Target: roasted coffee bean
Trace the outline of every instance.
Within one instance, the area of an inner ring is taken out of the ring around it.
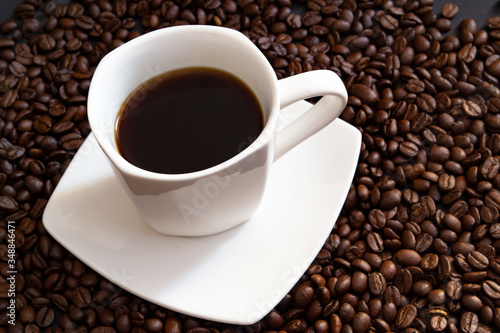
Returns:
[[[363,101],[363,103],[369,104],[373,104],[376,102],[377,98],[376,92],[368,87],[362,84],[355,84],[351,89],[351,93],[355,96],[359,98]]]
[[[494,17],[492,17],[487,19],[486,24],[490,29],[496,29],[500,28],[500,17],[498,16]]]
[[[474,312],[477,313],[483,308],[483,304],[481,300],[478,296],[469,294],[464,294],[461,300],[461,304],[462,304],[464,308]]]
[[[383,241],[381,237],[378,233],[372,232],[374,233],[370,233],[367,237],[367,241],[368,245],[372,251],[377,252],[381,252],[384,250],[384,246]]]
[[[0,211],[7,213],[12,213],[16,212],[19,208],[19,206],[17,202],[12,198],[8,196],[0,196]]]
[[[469,43],[473,41],[474,35],[474,34],[477,30],[477,23],[472,19],[465,19],[461,22],[459,30],[459,38],[461,42],[465,43]]]
[[[36,310],[31,306],[27,306],[23,308],[20,313],[20,318],[23,323],[33,323],[35,320],[36,314]]]
[[[396,266],[393,261],[388,260],[383,262],[379,269],[379,272],[385,277],[386,281],[393,281],[398,271]]]
[[[351,280],[351,287],[354,292],[361,294],[365,291],[368,285],[368,276],[364,273],[360,271],[353,272],[353,276]]]
[[[394,285],[400,290],[402,294],[407,294],[410,290],[412,286],[413,282],[413,277],[411,273],[408,269],[400,269],[402,270],[398,270],[394,278]]]
[[[370,326],[371,322],[371,319],[369,315],[365,312],[359,312],[354,316],[352,325],[353,327],[353,331],[356,332],[366,332]]]
[[[153,332],[160,332],[163,330],[163,326],[164,326],[161,320],[157,318],[150,318],[145,321],[145,327],[148,331]],[[192,328],[193,332],[203,332],[203,330],[198,330],[194,331]]]
[[[393,31],[397,29],[399,25],[397,19],[390,15],[383,15],[380,19],[380,25],[385,29],[391,31]]]
[[[314,289],[310,286],[304,283],[299,286],[294,293],[294,300],[298,307],[303,308],[307,307],[312,300],[314,295]]]
[[[39,326],[44,328],[50,326],[55,318],[55,314],[53,310],[49,308],[45,307],[44,307],[39,310],[38,311],[36,317],[36,322]]]
[[[460,322],[460,327],[463,332],[476,332],[478,325],[478,317],[475,313],[471,312],[464,312],[462,316]]]
[[[420,263],[420,267],[425,271],[433,271],[438,268],[439,261],[439,257],[434,253],[429,253],[425,254]]]
[[[403,249],[398,251],[394,254],[394,256],[396,261],[400,264],[408,266],[419,265],[421,260],[421,256],[416,251],[408,249]]]
[[[407,304],[398,310],[395,320],[396,325],[399,329],[403,329],[408,327],[412,324],[415,319],[417,315],[417,310],[415,306],[411,304]]]
[[[350,290],[351,286],[351,281],[352,279],[350,275],[344,274],[340,276],[339,276],[337,280],[335,285],[334,294],[344,295],[345,294]]]
[[[174,333],[181,333],[182,331],[182,321],[178,318],[174,316],[169,316],[165,321],[164,327],[165,331],[166,331]]]
[[[412,286],[412,291],[415,295],[420,296],[426,296],[431,292],[433,287],[431,283],[429,281],[425,280],[420,280],[415,282]]]
[[[440,332],[444,331],[448,324],[446,317],[440,316],[433,316],[430,320],[430,327],[432,331],[436,332]]]
[[[401,303],[402,298],[399,289],[394,286],[388,286],[384,294],[384,298],[386,303],[393,303],[397,306],[399,306]]]
[[[403,141],[399,146],[399,151],[404,155],[410,157],[416,157],[419,151],[417,144],[416,146],[413,142]]]
[[[441,10],[441,15],[446,18],[450,19],[452,18],[458,13],[459,9],[459,8],[456,4],[452,3],[446,3]]]
[[[482,289],[487,296],[494,300],[500,299],[500,285],[495,282],[491,280],[487,280],[482,283]]]
[[[467,256],[467,262],[473,267],[477,269],[484,269],[489,266],[489,261],[486,256],[485,256],[481,253],[477,251],[471,251]]]
[[[452,280],[448,282],[446,286],[446,292],[447,296],[454,300],[459,300],[462,296],[462,283],[459,281]]]
[[[354,318],[355,315],[355,311],[353,307],[350,303],[345,302],[340,305],[338,312],[338,314],[340,318],[343,323],[351,323]]]
[[[436,305],[444,304],[446,300],[446,295],[444,290],[442,289],[435,289],[430,292],[429,293],[427,296],[428,301],[432,304],[438,304]]]
[[[427,251],[429,249],[433,242],[433,238],[430,234],[423,232],[416,237],[415,250],[416,251],[420,253]]]
[[[373,294],[377,296],[382,295],[385,291],[387,287],[387,284],[385,278],[382,274],[378,272],[375,272],[370,274],[368,278],[368,282],[370,290]]]
[[[91,295],[88,289],[84,287],[77,287],[77,288],[73,290],[71,298],[75,305],[79,307],[85,307],[89,304],[91,299]]]
[[[385,227],[386,223],[386,218],[384,214],[381,210],[376,209],[372,209],[374,210],[371,210],[368,216],[368,220],[374,229],[382,229]]]

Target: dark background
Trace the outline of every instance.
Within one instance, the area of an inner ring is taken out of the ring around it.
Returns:
[[[459,7],[459,12],[452,20],[453,27],[453,31],[456,32],[456,28],[464,18],[472,18],[476,21],[478,28],[482,28],[485,26],[485,22],[487,18],[500,15],[500,1],[492,0],[434,0],[434,7],[436,11],[440,11],[444,4],[449,3],[456,3]],[[4,0],[0,0],[0,2]]]

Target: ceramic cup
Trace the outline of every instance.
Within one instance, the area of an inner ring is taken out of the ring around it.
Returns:
[[[212,26],[180,26],[161,29],[145,34],[123,45],[106,55],[99,64],[92,79],[88,100],[88,115],[91,128],[95,138],[109,160],[118,179],[145,221],[160,233],[178,236],[200,236],[222,232],[248,220],[257,209],[261,201],[272,164],[291,149],[336,119],[345,107],[348,94],[340,78],[332,71],[320,70],[300,74],[281,80],[277,80],[274,70],[259,49],[243,34],[231,29]],[[189,67],[211,67],[231,73],[243,81],[252,89],[259,101],[264,114],[264,127],[259,137],[243,151],[226,161],[204,170],[182,174],[160,174],[141,169],[126,161],[118,152],[115,140],[115,126],[121,105],[133,90],[148,79],[169,71]],[[323,96],[311,109],[280,131],[276,131],[281,109],[294,102],[316,96]]]

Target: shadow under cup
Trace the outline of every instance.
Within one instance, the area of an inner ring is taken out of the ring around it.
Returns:
[[[269,168],[272,163],[274,131],[277,125],[277,114],[280,108],[277,93],[277,81],[274,71],[263,54],[245,35],[231,29],[207,26],[184,26],[161,29],[137,38],[121,46],[107,55],[100,63],[94,74],[89,93],[88,114],[90,124],[95,137],[110,161],[116,175],[145,220],[157,231],[170,235],[195,236],[212,234],[229,229],[249,219],[261,201]],[[207,169],[190,173],[173,175],[153,173],[136,167],[124,159],[118,151],[115,139],[115,124],[122,104],[137,87],[150,79],[166,72],[189,67],[206,67],[228,72],[243,81],[253,92],[259,101],[264,119],[264,127],[259,137],[247,148],[227,161]],[[227,206],[234,206],[229,212]]]

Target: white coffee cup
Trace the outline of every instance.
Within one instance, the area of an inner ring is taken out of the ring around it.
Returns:
[[[291,149],[336,119],[344,109],[347,101],[347,92],[340,78],[332,71],[320,70],[303,73],[281,80],[277,80],[274,70],[259,49],[243,34],[231,29],[212,26],[181,26],[160,29],[141,36],[123,45],[106,55],[99,64],[92,79],[88,100],[88,115],[91,128],[98,143],[110,161],[116,175],[145,221],[160,233],[179,236],[200,236],[222,232],[248,220],[257,209],[264,193],[267,178],[272,164]],[[259,137],[247,148],[229,160],[204,170],[182,174],[160,174],[141,169],[128,162],[118,152],[115,137],[115,127],[118,113],[122,104],[133,90],[146,81],[165,72],[188,67],[210,67],[231,73],[247,84],[255,94],[259,101],[264,114],[264,127]],[[276,131],[281,109],[297,101],[316,96],[323,96],[310,110],[282,130]]]

